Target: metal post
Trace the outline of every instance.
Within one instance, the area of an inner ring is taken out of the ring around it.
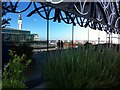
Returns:
[[[0,31],[0,79],[2,76],[2,53],[3,55],[2,50],[2,46],[3,42],[2,44],[3,40],[1,40],[5,37],[2,37],[2,31]],[[0,6],[2,6],[2,2],[0,0]],[[2,8],[0,8],[0,12],[2,12]],[[2,16],[2,13],[0,13],[0,16]],[[0,29],[1,30],[2,30],[1,26]],[[1,21],[0,24],[2,24]],[[4,50],[4,49],[3,48],[3,50]]]
[[[47,52],[49,49],[49,20],[47,18]]]
[[[120,34],[118,34],[118,51],[120,51]]]
[[[98,29],[98,45],[100,42],[100,33]]]
[[[110,31],[109,33],[109,42],[108,40],[109,44],[109,48],[110,46],[110,38],[111,40],[110,35]]]
[[[112,31],[111,33],[111,43],[110,44],[112,49]]]
[[[72,48],[73,48],[74,36],[74,25],[72,23]]]
[[[107,31],[106,33],[106,45],[107,43]]]
[[[89,42],[89,26],[88,28],[88,44]]]
[[[47,52],[49,49],[49,15],[47,13]],[[48,9],[46,10],[49,10],[49,6]]]

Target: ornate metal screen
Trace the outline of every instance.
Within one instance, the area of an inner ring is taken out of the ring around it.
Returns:
[[[70,24],[76,25],[77,24],[81,26],[82,27],[89,27],[93,29],[97,29],[106,31],[107,32],[119,33],[120,35],[120,1],[118,0],[114,0],[114,2],[109,2],[112,0],[97,0],[93,2],[91,2],[88,0],[72,0],[76,2],[67,2],[70,0],[56,0],[60,2],[59,3],[51,2],[37,2],[39,1],[33,2],[27,2],[27,4],[23,10],[21,10],[17,11],[17,7],[22,7],[18,5],[20,3],[19,0],[17,1],[19,2],[13,2],[9,0],[6,0],[10,2],[3,2],[2,5],[2,9],[7,11],[9,12],[16,13],[20,13],[24,12],[31,7],[32,4],[34,7],[34,9],[29,12],[27,16],[29,17],[34,14],[38,13],[42,18],[49,20],[53,20],[54,22],[58,21],[60,23],[62,19],[65,23]],[[45,0],[48,1],[52,1],[50,0]]]

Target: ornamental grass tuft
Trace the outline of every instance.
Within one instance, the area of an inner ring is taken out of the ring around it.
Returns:
[[[51,53],[48,58],[48,59],[44,61],[43,68],[44,68],[43,72],[44,76],[44,80],[47,82],[49,82],[47,86],[47,87],[60,88],[112,88],[120,85],[120,74],[119,76],[120,70],[119,71],[120,63],[120,52],[117,52],[109,48],[103,48],[92,46],[87,47],[83,46],[79,46],[79,48],[70,50],[68,49],[59,51],[56,53]]]

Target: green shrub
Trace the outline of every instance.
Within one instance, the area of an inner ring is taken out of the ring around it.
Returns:
[[[25,55],[24,54],[21,56],[16,55],[18,54],[14,54],[10,49],[10,53],[9,53],[12,59],[11,60],[4,68],[3,75],[3,79],[2,84],[3,88],[26,88],[25,84],[24,83],[24,76],[23,72],[27,67],[31,61],[32,60],[27,60]],[[22,63],[23,62],[25,63]]]
[[[104,49],[98,48],[97,49],[93,46],[88,47],[90,48],[83,47],[85,46],[81,46],[76,50],[64,50],[60,52],[57,53],[59,53],[58,55],[54,54],[50,54],[49,59],[50,60],[46,60],[43,65],[44,69],[44,78],[46,82],[50,82],[48,85],[48,87],[61,88],[109,88],[107,87],[111,88],[116,86],[120,84],[120,77],[119,73],[120,73],[119,67],[120,65],[120,61],[119,56],[120,58],[120,53],[107,48]]]

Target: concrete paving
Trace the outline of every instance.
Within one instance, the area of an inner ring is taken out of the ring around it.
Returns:
[[[50,49],[52,50],[47,51],[49,52],[45,51],[34,51],[32,58],[33,58],[32,61],[32,65],[31,63],[25,73],[26,79],[26,84],[28,87],[28,89],[41,88],[45,88],[46,84],[43,82],[42,67],[42,62],[46,59],[47,55],[49,55],[51,53],[56,55],[60,54],[58,53],[62,51],[60,50],[56,50],[52,49],[54,50]]]
[[[42,70],[42,61],[46,59],[45,58],[46,53],[45,52],[41,52],[37,53],[39,52],[34,52],[32,57],[33,59],[32,58],[32,63],[30,64],[26,70],[25,75],[26,81],[26,85],[27,83],[28,88],[32,88],[40,84],[41,82],[42,84],[42,78],[43,80],[42,76],[42,72],[41,74]]]
[[[33,90],[37,89],[44,90],[46,87],[47,83],[43,83],[33,88],[32,88],[28,90]]]
[[[35,52],[37,51],[34,52],[32,57],[32,59],[33,57],[32,62],[28,67],[25,73],[26,82],[25,80],[25,82],[28,87],[28,89],[36,88],[40,88],[41,86],[41,88],[45,87],[43,83],[42,85],[43,81],[42,72],[42,62],[46,59],[47,55],[51,52],[54,53],[52,52],[56,53],[56,51],[55,50],[51,50],[51,51],[46,52],[48,51],[41,51]]]

